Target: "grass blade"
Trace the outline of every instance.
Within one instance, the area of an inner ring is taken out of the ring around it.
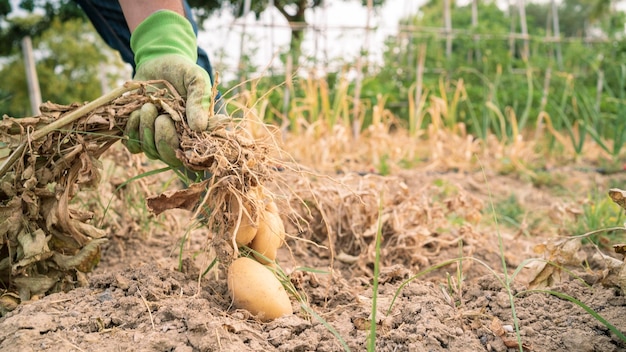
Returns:
[[[376,350],[376,329],[377,327],[376,320],[378,286],[380,259],[380,249],[382,233],[382,215],[383,199],[381,194],[379,203],[378,216],[378,220],[375,244],[375,251],[374,272],[373,277],[372,300],[372,308],[369,334],[368,339],[367,352],[373,352]]]
[[[352,351],[351,350],[345,341],[332,325],[331,325],[308,306],[305,304],[301,303],[301,308],[316,319],[337,338],[337,339],[346,352]]]
[[[577,305],[591,315],[605,326],[618,337],[624,342],[626,342],[626,336],[610,323],[600,315],[584,303],[573,297],[561,292],[549,290],[529,290],[518,293],[516,296],[526,293],[543,293],[550,294],[559,298],[567,300]]]

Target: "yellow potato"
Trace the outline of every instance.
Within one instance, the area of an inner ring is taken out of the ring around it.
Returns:
[[[252,191],[256,193],[257,199],[261,200],[265,205],[265,209],[269,212],[271,212],[277,215],[279,215],[279,211],[277,206],[272,197],[266,193],[265,189],[263,187],[259,186],[260,187],[254,187]]]
[[[278,215],[271,212],[265,211],[261,217],[257,232],[251,243],[248,246],[259,254],[253,253],[256,259],[263,264],[267,264],[276,259],[277,252],[278,248],[282,246],[285,236],[285,229],[281,219]]]
[[[246,257],[242,257],[235,260],[230,266],[228,270],[227,282],[230,295],[236,308],[245,309],[263,321],[269,321],[282,316],[293,314],[292,306],[288,295],[281,283],[271,271],[263,265],[252,259]]]
[[[275,202],[272,200],[270,200],[265,206],[265,208],[267,211],[276,215],[279,215],[279,211],[277,206]]]
[[[244,211],[242,208],[241,216],[241,220],[235,236],[236,245],[241,246],[246,245],[250,243],[256,235],[258,227],[250,217],[251,210],[249,205],[244,205]],[[236,220],[238,218],[240,209],[238,201],[235,197],[230,197],[230,210]],[[235,231],[235,227],[230,231]]]

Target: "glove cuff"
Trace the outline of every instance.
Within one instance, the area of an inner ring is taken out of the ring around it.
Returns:
[[[163,55],[170,55],[172,54],[182,56],[190,60],[195,64],[197,60],[197,39],[190,22],[184,17],[172,11],[166,10],[161,10],[152,14],[139,24],[132,34],[130,42],[133,51],[136,66],[138,67],[145,62]]]

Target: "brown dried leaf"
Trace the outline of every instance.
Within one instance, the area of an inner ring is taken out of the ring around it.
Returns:
[[[610,189],[608,193],[610,198],[617,204],[621,207],[626,210],[626,191],[616,188],[612,188],[614,189]]]
[[[63,112],[68,111],[72,109],[81,105],[83,104],[74,103],[70,105],[66,105],[58,104],[48,101],[40,105],[40,111],[45,113],[48,112],[61,111]]]
[[[98,228],[90,224],[74,219],[70,219],[71,225],[84,235],[88,237],[96,239],[98,238],[102,238],[106,236],[106,231]]]
[[[49,198],[42,200],[40,208],[41,215],[45,220],[46,225],[46,229],[50,230],[52,227],[58,223],[57,211],[58,205],[58,200],[55,198]]]
[[[32,296],[41,296],[51,288],[58,282],[58,278],[53,276],[43,276],[21,277],[17,277],[13,279],[13,281],[19,293],[20,298],[22,302],[30,300]]]
[[[97,239],[90,242],[86,245],[74,256],[69,256],[54,252],[52,259],[59,267],[60,269],[65,270],[75,269],[82,272],[90,272],[98,263],[100,259],[100,245],[109,240],[103,238],[101,239]]]
[[[502,338],[502,340],[505,346],[509,348],[517,348],[519,347],[518,342],[516,339],[512,339]],[[533,351],[532,345],[522,342],[522,350],[525,351]]]
[[[361,317],[356,317],[351,319],[354,326],[357,330],[363,330],[365,331],[370,329],[371,320],[367,318]]]
[[[515,348],[519,347],[518,340],[506,337],[506,331],[502,323],[498,317],[494,317],[490,324],[489,328],[494,334],[496,336],[500,337],[505,346],[509,348]],[[526,343],[522,343],[522,347],[524,351],[532,351],[532,346]]]
[[[86,123],[93,124],[100,124],[104,125],[109,124],[112,129],[111,123],[107,115],[95,114],[93,114],[88,117]]]
[[[0,296],[0,316],[4,316],[7,312],[13,311],[19,305],[20,301],[19,296],[13,293],[10,292],[6,292]]]
[[[19,198],[13,198],[6,206],[0,207],[0,219],[4,219],[0,224],[0,238],[8,237],[8,239],[14,240],[20,231],[22,227],[23,221],[23,215],[21,211],[21,202]]]
[[[555,280],[555,274],[560,273],[557,268],[546,262],[541,263],[541,269],[537,273],[533,279],[529,283],[529,288],[533,289],[539,287],[546,287],[551,285]]]
[[[34,263],[45,260],[52,256],[52,253],[49,248],[48,243],[51,237],[52,236],[46,236],[43,230],[39,229],[31,234],[23,231],[18,235],[19,249],[22,252],[17,263],[12,264],[12,274],[14,275],[20,273],[20,269],[28,266]]]
[[[150,211],[157,215],[158,215],[167,210],[172,209],[178,209],[193,210],[200,200],[203,193],[207,191],[207,187],[208,179],[202,182],[193,184],[186,189],[169,191],[163,193],[155,197],[151,197],[147,199],[147,204]]]
[[[97,185],[100,181],[100,174],[96,166],[99,165],[95,158],[86,153],[82,153],[80,156],[81,167],[77,181],[77,183],[92,187]]]
[[[45,235],[44,231],[42,229],[38,229],[30,234],[24,231],[18,235],[17,239],[21,246],[23,253],[23,258],[27,259],[50,251],[48,244],[50,237]]]
[[[169,114],[173,121],[181,122],[182,118],[179,112],[172,108],[171,106],[161,99],[158,99],[158,102],[163,110],[168,114]]]

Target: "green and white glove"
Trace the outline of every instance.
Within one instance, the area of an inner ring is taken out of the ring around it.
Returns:
[[[207,129],[212,95],[210,78],[206,70],[196,64],[197,58],[197,39],[190,22],[184,17],[172,11],[163,10],[154,13],[139,24],[131,36],[131,47],[135,56],[136,69],[135,80],[155,80],[159,79],[168,81],[186,101],[186,120],[191,130],[202,131]],[[159,159],[172,166],[180,166],[181,162],[176,157],[175,151],[179,148],[179,140],[173,120],[167,115],[157,116],[157,109],[151,104],[147,104],[141,109],[132,113],[127,124],[125,133],[128,138],[125,143],[128,150],[134,153],[144,152],[149,158]]]

